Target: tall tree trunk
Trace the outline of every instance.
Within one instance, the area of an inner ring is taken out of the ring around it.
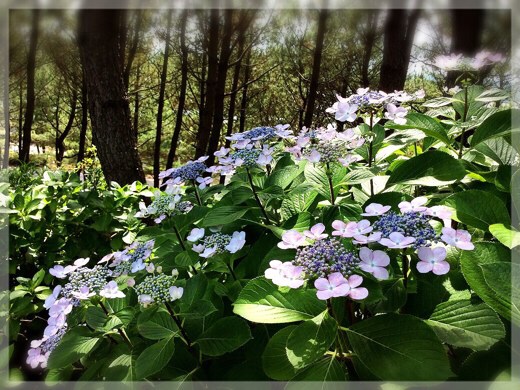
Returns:
[[[381,68],[379,84],[379,89],[386,92],[392,92],[396,90],[402,90],[405,84],[416,27],[418,22],[421,10],[419,9],[408,10],[404,9],[389,9],[385,24],[384,39],[383,61]]]
[[[188,75],[188,50],[186,44],[186,28],[188,16],[188,11],[186,8],[181,16],[180,27],[180,39],[181,61],[181,82],[176,117],[176,121],[166,165],[166,169],[170,169],[173,165],[173,161],[174,161],[183,121],[183,116],[186,98],[186,94]]]
[[[209,139],[211,131],[212,120],[215,106],[218,63],[219,23],[219,9],[210,9],[210,16],[208,52],[208,63],[206,83],[205,87],[206,93],[204,106],[202,106],[201,119],[201,125],[198,132],[195,156],[196,159],[206,154]]]
[[[140,35],[143,17],[142,14],[143,12],[140,8],[139,10],[135,10],[136,14],[135,13],[135,18],[136,18],[132,37],[131,42],[128,53],[127,60],[124,71],[123,76],[126,89],[128,89],[129,84],[129,80],[133,62],[135,58],[139,45]]]
[[[86,136],[88,125],[88,104],[86,82],[84,75],[82,81],[82,86],[81,91],[82,95],[81,99],[82,111],[81,125],[79,139],[79,145],[77,159],[78,163],[82,161],[85,156],[85,152]]]
[[[230,56],[232,51],[231,44],[231,37],[233,33],[233,19],[234,9],[226,9],[224,12],[224,23],[219,60],[217,70],[217,81],[215,89],[215,103],[213,117],[211,134],[207,153],[209,157],[208,162],[209,166],[213,165],[215,158],[213,154],[217,149],[220,139],[224,116],[224,109],[225,89]]]
[[[477,53],[481,46],[482,29],[483,29],[485,14],[485,9],[451,9],[451,16],[452,34],[451,53],[462,54],[466,56],[473,56]],[[462,72],[454,71],[449,71],[447,77],[446,81],[449,88],[455,86],[456,80]],[[476,2],[475,6],[481,4],[481,2]]]
[[[167,21],[167,28],[163,61],[160,83],[160,87],[158,104],[157,121],[155,142],[154,151],[153,173],[154,179],[154,186],[159,188],[160,159],[162,128],[164,101],[166,83],[168,66],[168,61],[170,49],[170,42],[173,11],[171,8],[168,12]]]
[[[141,64],[138,64],[136,71],[136,91],[134,94],[134,103],[133,124],[133,128],[137,135],[138,133],[139,135],[139,119],[140,101],[140,97],[139,93],[140,83],[141,68]]]
[[[70,132],[73,126],[76,113],[76,109],[77,105],[78,95],[76,90],[74,90],[73,95],[71,101],[71,110],[69,114],[68,120],[63,132],[61,134],[56,140],[56,155],[57,165],[60,166],[63,160],[65,151],[65,147],[64,142],[66,138]]]
[[[242,58],[244,54],[245,38],[245,30],[241,30],[238,39],[238,52],[237,50],[238,59],[235,65],[231,89],[230,100],[228,109],[227,124],[226,136],[231,136],[233,132],[234,119],[235,115],[236,100],[238,91],[237,92],[238,85],[240,78]],[[229,148],[231,141],[226,139],[225,143],[225,147]]]
[[[18,128],[18,151],[20,157],[23,143],[23,79],[24,78],[20,77],[20,92],[19,97]]]
[[[93,139],[105,178],[108,182],[115,181],[122,185],[131,183],[136,180],[144,182],[145,178],[137,148],[137,136],[131,125],[129,103],[123,78],[123,63],[121,59],[122,49],[119,45],[124,34],[121,30],[122,21],[124,17],[124,10],[97,9],[82,9],[79,13],[79,41],[80,55],[86,80]]]
[[[307,127],[311,127],[314,112],[321,66],[321,61],[323,50],[324,39],[326,30],[326,24],[328,16],[328,12],[325,8],[319,11],[318,25],[313,60],[313,65],[309,89],[309,92],[306,99],[306,110],[303,125]]]
[[[251,62],[252,50],[249,50],[247,54],[246,59],[243,85],[240,108],[239,132],[244,132],[245,130],[246,111],[247,107],[247,98],[248,86],[251,75]]]
[[[362,84],[365,88],[370,86],[369,73],[369,67],[373,49],[375,43],[376,37],[377,19],[379,10],[370,10],[368,14],[367,26],[367,30],[364,36],[364,48],[362,62]]]
[[[35,78],[36,56],[37,45],[39,33],[39,24],[40,10],[35,8],[32,12],[31,30],[29,44],[29,49],[27,61],[27,80],[26,107],[24,121],[22,132],[22,147],[19,153],[19,159],[24,162],[29,162],[29,158],[31,141],[31,133],[33,121],[35,105]]]

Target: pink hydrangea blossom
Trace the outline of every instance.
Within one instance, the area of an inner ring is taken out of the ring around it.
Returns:
[[[295,230],[288,230],[282,234],[282,242],[278,243],[278,247],[282,249],[295,249],[301,246],[305,245],[306,239],[304,235],[299,232]]]
[[[271,280],[275,284],[283,287],[298,288],[302,286],[305,281],[303,278],[303,270],[301,266],[296,266],[289,262],[282,262],[278,260],[273,260],[269,262],[270,267],[264,273],[265,277]]]
[[[399,203],[398,206],[399,207],[401,212],[403,213],[410,212],[423,212],[427,210],[427,206],[424,206],[427,202],[428,201],[426,197],[417,197],[410,202],[404,201]]]
[[[379,242],[382,236],[382,232],[376,232],[369,235],[370,236],[360,235],[354,235],[352,243],[357,245],[366,244],[374,242]]]
[[[358,300],[365,299],[368,295],[368,290],[363,287],[359,287],[364,279],[358,275],[351,275],[347,280],[339,271],[331,274],[326,278],[319,278],[315,281],[314,285],[317,290],[317,297],[321,300],[326,300],[335,297],[349,296],[353,299]]]
[[[392,103],[388,103],[386,107],[385,117],[390,120],[392,120],[397,124],[402,125],[406,124],[407,120],[405,118],[408,112],[407,108],[402,107],[398,107]]]
[[[125,294],[121,291],[120,291],[118,286],[116,282],[114,281],[110,281],[100,290],[99,295],[106,298],[124,298]]]
[[[471,241],[471,235],[465,230],[456,230],[450,227],[443,227],[442,232],[441,239],[447,244],[458,248],[464,250],[474,250],[474,245]]]
[[[389,235],[389,238],[382,238],[379,242],[380,244],[392,249],[400,249],[410,247],[413,242],[415,242],[415,237],[406,237],[402,234],[398,232],[394,232]]]
[[[384,207],[382,204],[376,203],[371,203],[365,208],[365,212],[360,214],[360,215],[365,216],[379,216],[384,214],[388,211],[390,210],[391,206],[385,205]]]
[[[328,237],[328,233],[322,233],[325,231],[325,227],[323,223],[319,223],[307,230],[302,233],[307,237],[314,240],[320,240],[325,238]]]
[[[383,280],[388,279],[389,275],[388,271],[385,267],[389,265],[390,259],[388,255],[384,252],[380,250],[372,250],[366,247],[362,247],[359,253],[359,257],[361,260],[359,267],[362,270],[371,274],[378,279]]]
[[[445,259],[447,254],[446,249],[442,247],[432,248],[423,247],[418,249],[418,256],[420,260],[417,264],[416,269],[421,273],[427,273],[431,271],[437,275],[443,275],[449,272],[450,268],[449,263]]]

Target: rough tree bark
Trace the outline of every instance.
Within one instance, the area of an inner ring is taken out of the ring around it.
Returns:
[[[186,94],[188,75],[188,49],[186,43],[186,28],[188,16],[188,11],[186,8],[181,16],[180,25],[180,40],[181,62],[181,82],[176,117],[176,121],[166,165],[166,169],[170,169],[173,165],[173,162],[175,158],[181,130],[182,128],[184,108],[186,99]]]
[[[162,127],[164,103],[164,99],[166,84],[168,65],[168,61],[170,50],[170,43],[173,11],[171,8],[168,12],[167,21],[167,27],[162,69],[160,81],[160,87],[158,103],[157,121],[155,142],[154,149],[154,159],[153,166],[154,186],[159,187],[160,160]]]
[[[125,35],[121,28],[123,24],[125,10],[97,9],[84,9],[79,12],[79,40],[80,56],[84,71],[87,87],[89,110],[91,121],[93,142],[96,148],[105,178],[108,182],[115,181],[122,185],[131,183],[136,180],[144,182],[145,178],[137,149],[137,135],[131,124],[129,103],[123,77],[124,50],[119,45],[125,40],[120,36]]]
[[[217,150],[220,139],[224,116],[224,109],[225,89],[230,57],[232,52],[231,42],[231,38],[233,34],[233,19],[234,9],[226,9],[224,12],[224,22],[222,39],[220,45],[221,49],[218,61],[217,72],[217,82],[215,86],[215,103],[213,113],[212,126],[207,153],[209,157],[208,162],[209,166],[213,165],[215,158],[212,154]]]
[[[242,91],[240,109],[239,128],[239,132],[245,132],[245,125],[247,105],[247,99],[248,87],[251,76],[251,56],[252,50],[249,50],[246,57],[243,85],[244,85]]]
[[[132,67],[139,45],[140,35],[142,25],[143,17],[142,15],[143,11],[141,10],[136,10],[135,19],[135,23],[134,27],[130,46],[128,52],[127,60],[124,71],[123,76],[126,89],[128,89],[129,84],[129,80]]]
[[[65,146],[64,142],[66,138],[72,129],[76,113],[77,102],[78,98],[78,92],[74,89],[72,93],[71,104],[70,111],[67,123],[62,133],[58,135],[55,141],[55,145],[56,161],[58,166],[61,166],[64,157],[65,151]]]
[[[210,14],[210,21],[208,34],[209,36],[208,50],[207,51],[208,55],[207,76],[205,84],[205,88],[206,92],[204,105],[201,105],[201,110],[200,114],[201,120],[201,124],[198,131],[195,155],[196,159],[206,154],[208,144],[210,136],[213,114],[215,105],[218,64],[219,22],[219,9],[211,9]]]
[[[408,10],[404,9],[389,9],[385,24],[384,37],[383,61],[381,67],[379,85],[379,89],[386,92],[390,92],[403,89],[406,79],[412,46],[416,28],[420,16],[421,10],[419,9]]]
[[[379,10],[370,10],[368,12],[367,29],[364,35],[364,48],[362,62],[362,84],[365,88],[370,86],[369,71],[369,67],[373,49],[377,35],[377,30],[376,32]]]
[[[35,103],[35,78],[36,56],[37,45],[39,33],[39,26],[40,10],[35,8],[32,12],[31,29],[27,62],[27,79],[26,102],[26,107],[23,126],[22,129],[22,144],[19,153],[19,159],[23,162],[29,162],[29,158],[31,141],[31,133],[34,115]]]
[[[81,97],[81,108],[82,112],[80,132],[79,139],[79,145],[77,159],[78,164],[84,159],[85,155],[86,136],[88,125],[88,104],[86,82],[84,75],[82,80]]]
[[[325,9],[319,11],[318,24],[313,61],[313,66],[309,88],[309,92],[306,99],[306,108],[303,124],[306,128],[311,126],[314,112],[321,66],[321,61],[323,50],[324,39],[326,30],[326,26],[328,15],[328,11]]]

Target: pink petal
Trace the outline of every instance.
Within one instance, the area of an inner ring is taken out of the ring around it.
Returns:
[[[372,275],[378,279],[383,280],[384,280],[388,279],[389,275],[388,271],[386,268],[380,267],[373,267],[373,270]]]
[[[434,264],[433,265],[433,273],[437,275],[443,275],[449,272],[450,268],[450,266],[448,262],[444,261],[441,261]]]
[[[456,246],[460,249],[465,250],[473,250],[474,248],[474,244],[470,242],[459,241]]]
[[[316,296],[317,294],[318,299],[322,300],[326,300],[332,297],[333,296],[333,292],[330,290],[318,290]]]
[[[347,283],[347,281],[344,277],[340,272],[335,272],[331,274],[328,277],[329,284],[335,287],[345,283]]]
[[[394,232],[389,235],[389,239],[395,243],[399,243],[402,241],[404,241],[405,237],[404,235],[398,232]]]
[[[434,254],[431,248],[425,247],[420,247],[417,252],[419,259],[423,260],[428,262],[434,259]]]
[[[450,227],[444,227],[442,230],[442,234],[446,236],[451,238],[455,238],[456,236],[456,230]]]
[[[446,249],[443,247],[437,247],[432,249],[433,256],[436,262],[437,262],[441,261],[445,259],[447,255]]]
[[[332,290],[332,296],[335,297],[347,296],[351,290],[351,289],[348,283],[344,283],[336,287]]]
[[[368,291],[366,288],[362,287],[359,288],[351,289],[349,294],[352,299],[357,300],[361,300],[367,297],[368,295]]]
[[[417,267],[418,272],[423,273],[427,273],[433,270],[433,266],[430,262],[420,261],[417,264],[416,269]]]
[[[315,280],[314,285],[316,289],[321,290],[327,290],[330,285],[329,281],[325,278],[319,278]]]
[[[357,275],[351,275],[348,279],[348,283],[352,289],[358,286],[363,282],[363,278],[361,276]]]
[[[391,248],[395,246],[395,242],[391,241],[391,240],[386,238],[382,238],[379,242],[381,245],[386,246],[390,248]]]
[[[359,258],[363,261],[369,263],[372,261],[373,255],[373,251],[370,249],[366,247],[362,247],[359,252]],[[356,236],[354,237],[358,237],[360,236]]]
[[[372,259],[373,264],[378,266],[383,267],[387,266],[390,262],[390,258],[389,257],[385,252],[378,250],[377,250],[373,252],[373,261]]]
[[[364,271],[368,273],[372,273],[375,267],[367,263],[363,263],[363,262],[359,264],[359,268]]]
[[[321,234],[325,229],[325,228],[324,224],[320,223],[314,225],[310,230],[313,234],[317,236]]]

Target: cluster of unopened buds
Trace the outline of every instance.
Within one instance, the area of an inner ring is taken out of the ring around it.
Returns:
[[[382,91],[372,91],[368,88],[358,88],[356,93],[344,98],[337,94],[337,101],[330,107],[326,109],[326,113],[334,114],[336,120],[342,122],[353,122],[357,119],[359,114],[369,112],[373,124],[380,118],[373,118],[373,113],[381,112],[382,107],[386,109],[384,116],[385,118],[393,121],[397,124],[405,124],[408,111],[402,104],[424,98],[425,94],[424,90],[420,90],[412,94],[402,91],[396,91],[392,93],[386,93]]]
[[[164,191],[156,190],[153,195],[152,201],[150,205],[146,206],[144,202],[140,202],[139,206],[140,211],[134,215],[138,218],[154,217],[154,223],[160,223],[169,216],[179,214],[183,214],[189,212],[193,206],[191,202],[187,201],[182,201],[182,195],[184,194],[184,190],[180,184],[170,183]]]
[[[297,137],[293,137],[294,145],[285,149],[292,154],[297,161],[303,159],[313,163],[326,163],[339,162],[344,166],[348,166],[352,163],[360,160],[361,157],[350,152],[350,151],[364,145],[365,139],[354,129],[348,129],[342,132],[338,132],[335,125],[329,124],[326,128],[308,129],[304,127]]]
[[[320,223],[301,233],[295,230],[286,231],[282,236],[282,241],[277,245],[282,249],[297,249],[294,261],[283,262],[273,259],[264,276],[280,286],[299,288],[308,280],[314,280],[318,298],[323,299],[339,296],[349,296],[353,299],[363,299],[369,292],[360,286],[363,281],[362,276],[355,273],[360,270],[370,274],[380,280],[388,279],[390,259],[386,250],[415,248],[419,261],[415,265],[419,273],[432,272],[437,275],[445,275],[451,267],[446,260],[447,253],[446,246],[452,246],[462,250],[472,250],[471,236],[467,231],[454,229],[449,226],[451,222],[451,211],[444,206],[426,207],[427,198],[421,197],[399,203],[400,214],[390,211],[391,207],[375,203],[369,204],[361,215],[367,217],[376,217],[373,223],[367,219],[346,222],[338,220],[332,221],[331,238],[325,231],[325,226]],[[353,244],[361,247],[356,251],[347,251],[339,239],[349,238]],[[433,217],[445,222],[440,234],[436,234],[432,223]],[[370,249],[368,245],[376,245],[376,249]]]
[[[200,255],[200,257],[209,258],[215,255],[226,252],[234,254],[244,247],[246,241],[245,238],[245,232],[241,231],[236,231],[231,234],[225,234],[218,232],[211,232],[207,235],[204,228],[193,228],[187,238],[189,242],[193,243],[192,250]]]

